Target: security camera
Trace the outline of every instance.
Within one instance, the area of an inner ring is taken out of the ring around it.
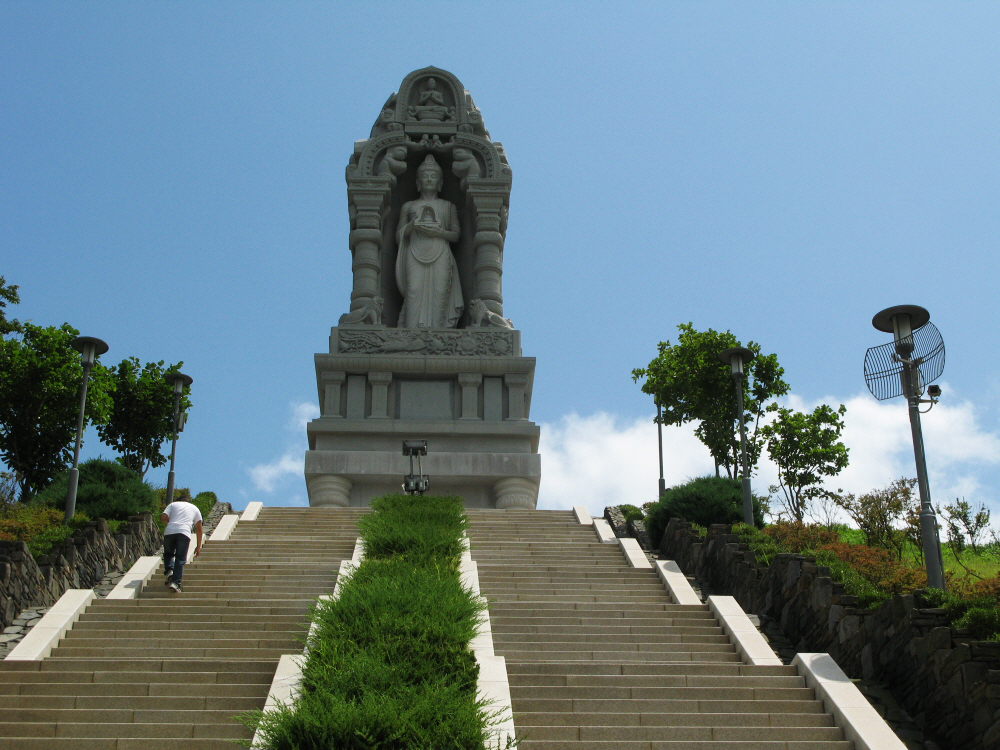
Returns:
[[[937,385],[929,385],[927,388],[927,393],[930,398],[936,399],[941,396],[941,388]]]

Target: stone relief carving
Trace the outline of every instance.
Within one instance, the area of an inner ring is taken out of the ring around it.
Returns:
[[[417,171],[417,182],[421,197],[402,205],[397,233],[398,252],[396,263],[396,281],[403,298],[398,324],[399,328],[454,328],[464,308],[458,267],[449,244],[459,239],[460,231],[457,209],[453,204],[438,197],[443,184],[443,171],[432,155],[428,155]]]
[[[339,335],[339,353],[382,354],[409,353],[431,355],[485,356],[511,356],[514,351],[514,332],[506,330],[457,330],[453,331],[420,329],[416,330],[385,329],[375,330],[341,331]]]
[[[405,146],[393,146],[387,150],[377,170],[377,175],[389,175],[393,187],[397,182],[397,177],[405,172],[407,167],[406,160],[407,154],[407,150]]]
[[[470,327],[491,327],[513,329],[513,325],[511,321],[495,313],[488,309],[484,301],[480,299],[474,299],[469,302],[470,322]]]
[[[455,119],[456,113],[455,107],[447,107],[442,92],[437,89],[437,81],[433,77],[428,79],[424,89],[419,96],[418,104],[409,106],[408,111],[410,117],[421,122],[441,122]]]
[[[460,178],[463,189],[467,184],[467,177],[477,178],[481,176],[481,168],[473,153],[468,149],[460,147],[455,147],[452,152],[453,160],[452,171],[456,176]]]
[[[381,323],[381,319],[383,303],[382,297],[377,296],[373,298],[362,298],[362,306],[341,316],[338,324],[339,326],[352,325],[377,325]]]

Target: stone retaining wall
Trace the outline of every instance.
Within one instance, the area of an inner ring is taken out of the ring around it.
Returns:
[[[841,585],[832,583],[829,569],[802,555],[778,554],[769,565],[760,564],[745,544],[725,525],[713,525],[703,539],[683,520],[671,519],[660,545],[660,555],[675,560],[686,574],[693,575],[714,593],[733,595],[746,612],[774,619],[799,652],[828,652],[851,678],[876,679],[887,684],[921,727],[943,746],[960,750],[1000,750],[1000,642],[973,642],[966,631],[948,627],[944,610],[917,608],[912,595],[897,596],[876,609],[858,609],[856,598],[845,594]]]
[[[6,629],[23,610],[30,607],[45,607],[54,603],[69,588],[90,588],[98,584],[110,571],[125,571],[139,556],[155,554],[162,545],[160,529],[149,512],[132,517],[120,526],[117,534],[110,533],[105,519],[89,522],[50,554],[34,559],[24,542],[0,541],[0,626]]]

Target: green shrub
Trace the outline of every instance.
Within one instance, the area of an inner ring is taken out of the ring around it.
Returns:
[[[626,522],[642,520],[644,517],[643,511],[636,506],[628,504],[623,504],[618,507],[624,516]]]
[[[80,464],[76,509],[92,519],[125,520],[130,516],[147,511],[158,512],[153,489],[136,473],[114,461],[96,458]],[[68,486],[68,471],[59,477],[48,487],[36,496],[35,503],[54,508],[64,507]]]
[[[456,570],[464,548],[461,538],[467,526],[467,520],[462,511],[462,499],[457,497],[387,495],[373,500],[371,506],[375,512],[360,518],[357,524],[364,544],[366,557],[387,558],[400,554],[416,564],[428,564],[432,561],[438,564],[454,565]]]
[[[259,730],[268,750],[405,750],[420,748],[451,748],[455,750],[483,750],[494,714],[476,698],[478,665],[468,648],[485,602],[461,585],[458,573],[466,524],[460,498],[390,496],[374,500],[372,513],[359,522],[366,557],[351,577],[340,585],[338,600],[319,603],[314,611],[315,632],[309,639],[301,692],[295,703],[268,714],[251,713],[243,719]]]
[[[201,492],[190,501],[198,508],[202,515],[203,519],[207,519],[208,514],[218,501],[217,495],[213,492]]]
[[[978,640],[1000,640],[1000,611],[993,603],[988,606],[972,606],[958,619],[952,623],[954,627],[969,629],[971,636]]]
[[[645,520],[647,530],[654,545],[658,546],[670,518],[681,518],[704,527],[718,523],[740,523],[743,519],[741,481],[722,477],[707,476],[697,478],[667,491],[658,503],[653,504]],[[754,521],[758,527],[763,526],[763,508],[758,498],[754,498]]]
[[[89,519],[83,513],[77,513],[68,525],[63,523],[64,515],[63,510],[35,505],[19,505],[7,509],[0,517],[0,540],[11,541],[22,541],[26,543],[30,552],[36,559],[40,556],[51,552],[54,546],[59,546]]]

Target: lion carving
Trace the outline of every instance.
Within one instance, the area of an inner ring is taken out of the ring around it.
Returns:
[[[513,325],[511,321],[490,310],[482,299],[474,299],[469,302],[470,322],[470,327],[492,327],[513,329]]]
[[[383,300],[379,295],[373,298],[362,298],[362,306],[341,316],[338,325],[342,326],[347,325],[365,325],[367,324],[376,325],[380,323],[382,314]]]

